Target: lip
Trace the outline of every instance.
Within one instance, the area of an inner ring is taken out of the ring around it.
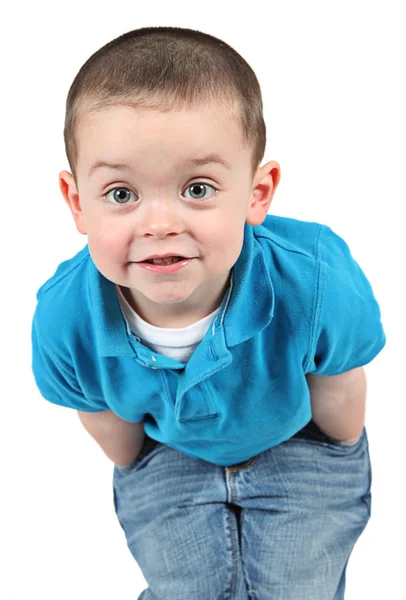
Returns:
[[[158,254],[151,255],[143,259],[143,261],[139,261],[139,262],[143,262],[151,259],[158,258],[164,258],[168,257],[179,256],[185,258],[185,259],[190,257],[184,257],[184,255],[175,253],[176,252],[171,252],[173,253],[168,253],[161,255],[156,255]]]
[[[174,273],[185,267],[195,259],[191,258],[186,258],[184,259],[172,264],[164,265],[159,265],[146,262],[143,261],[135,263],[139,267],[147,270],[155,274],[169,274]],[[173,254],[167,256],[174,256]]]

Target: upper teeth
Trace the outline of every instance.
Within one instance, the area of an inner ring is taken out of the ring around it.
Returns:
[[[167,257],[163,258],[159,258],[149,259],[155,264],[170,264],[174,262],[177,262],[179,257]]]

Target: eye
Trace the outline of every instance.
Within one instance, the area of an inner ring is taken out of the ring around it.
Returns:
[[[128,194],[136,195],[131,190],[125,187],[115,187],[110,190],[103,195],[109,202],[116,206],[128,204],[130,203],[128,199]],[[211,188],[213,190],[218,191],[218,189],[211,185],[207,183],[203,182],[195,182],[187,186],[186,190],[192,189],[192,195],[191,199],[196,200],[201,200],[206,199],[207,188]],[[109,195],[112,194],[112,195],[109,201]]]
[[[204,199],[205,194],[205,190],[208,188],[214,189],[215,191],[219,191],[215,187],[211,185],[204,182],[196,182],[191,184],[186,188],[186,190],[191,189],[193,189],[193,194],[197,194],[195,195],[199,197],[192,197],[192,199],[196,200],[200,200]]]
[[[132,191],[125,187],[115,187],[108,191],[103,197],[107,199],[107,201],[109,196],[113,191],[114,193],[113,195],[114,201],[112,204],[120,205],[127,204],[129,203],[126,201],[126,192],[131,193],[129,194],[134,194]]]

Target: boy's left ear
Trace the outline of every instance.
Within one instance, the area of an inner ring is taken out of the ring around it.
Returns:
[[[279,164],[275,161],[270,161],[262,167],[258,169],[253,182],[253,188],[248,211],[246,222],[252,225],[261,225],[265,219],[274,194],[280,179],[281,173]]]

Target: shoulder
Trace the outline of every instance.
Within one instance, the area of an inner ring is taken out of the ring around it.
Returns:
[[[292,218],[268,214],[261,225],[253,227],[254,231],[254,236],[263,249],[267,247],[271,249],[277,254],[298,254],[310,260],[317,259],[319,238],[323,229],[328,228],[326,225],[316,222],[305,221]]]
[[[268,215],[262,225],[254,227],[254,236],[261,249],[266,269],[280,295],[286,295],[289,301],[297,295],[302,295],[305,302],[312,302],[312,297],[316,290],[319,265],[319,243],[323,230],[327,227],[323,224],[273,215]]]
[[[254,227],[254,236],[264,251],[268,250],[269,258],[276,257],[287,269],[289,264],[295,265],[299,268],[298,275],[305,279],[306,271],[303,267],[306,263],[325,270],[328,266],[339,272],[346,269],[350,271],[359,267],[353,258],[347,242],[327,225],[322,223],[301,220],[273,215],[268,215],[262,225]],[[270,264],[274,264],[271,259]]]
[[[73,331],[83,322],[83,318],[90,309],[89,304],[89,270],[91,266],[91,259],[87,245],[74,256],[58,265],[53,275],[41,285],[36,294],[37,302],[33,320],[37,334],[49,343],[56,338],[66,336],[69,331]]]
[[[52,290],[59,289],[63,286],[62,282],[66,279],[65,284],[75,284],[75,274],[81,270],[86,269],[90,255],[87,244],[85,247],[72,257],[60,263],[57,267],[54,274],[43,283],[38,290],[36,296],[38,301],[43,299],[52,297]]]

